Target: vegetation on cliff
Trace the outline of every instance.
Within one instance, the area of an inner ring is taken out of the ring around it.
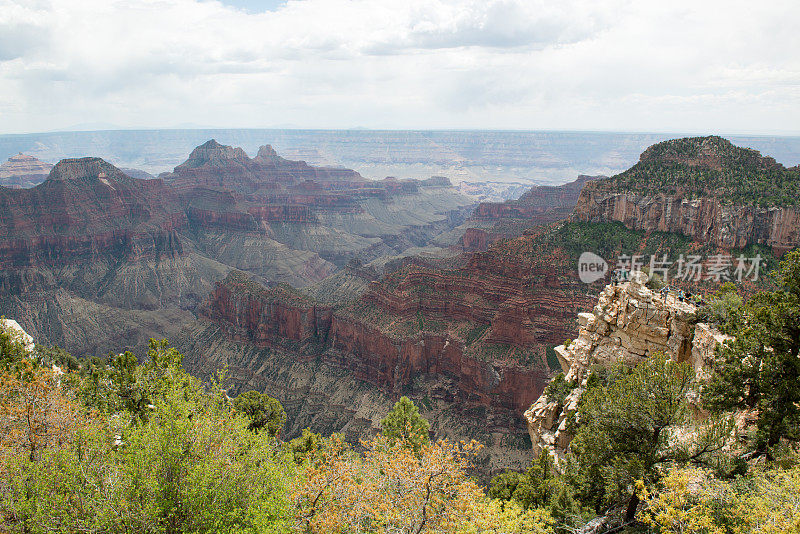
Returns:
[[[557,530],[567,532],[599,515],[607,525],[624,525],[632,531],[732,533],[757,532],[795,532],[798,526],[796,508],[800,498],[800,407],[800,250],[787,255],[773,281],[776,289],[759,293],[747,301],[733,297],[727,287],[717,295],[717,325],[734,337],[723,345],[709,379],[697,378],[692,367],[654,354],[632,369],[619,363],[610,369],[593,368],[576,409],[568,419],[567,431],[574,436],[556,470],[548,453],[543,453],[525,473],[506,472],[493,479],[489,495],[530,509],[544,507],[557,521]],[[560,375],[548,386],[547,393],[563,399],[568,383]],[[702,421],[689,416],[699,410],[711,411]],[[716,300],[706,313],[714,311]]]
[[[638,163],[626,171],[602,182],[601,186],[624,192],[635,192],[648,195],[685,193],[690,198],[711,196],[725,203],[771,207],[797,206],[800,202],[800,168],[788,169],[754,150],[738,147],[721,137],[710,136],[668,140],[652,146],[643,153]]]
[[[800,441],[800,250],[787,254],[776,277],[777,290],[757,294],[745,303],[728,307],[722,329],[734,338],[722,346],[720,359],[705,393],[706,402],[711,408],[719,410],[754,410],[757,414],[757,431],[752,441],[756,450],[768,453],[784,439]]]

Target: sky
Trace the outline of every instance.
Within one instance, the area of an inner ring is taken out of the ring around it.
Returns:
[[[0,134],[73,129],[206,127],[245,128],[503,129],[730,133],[800,135],[800,3],[796,0],[557,0],[228,0],[0,0]]]

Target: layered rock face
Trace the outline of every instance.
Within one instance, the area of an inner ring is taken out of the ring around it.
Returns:
[[[471,219],[478,220],[493,220],[517,218],[533,219],[542,224],[552,222],[566,218],[575,206],[581,190],[587,182],[604,178],[603,176],[591,176],[581,175],[575,181],[559,186],[535,186],[526,192],[518,199],[499,203],[489,202],[484,202],[479,205],[472,214]]]
[[[47,177],[53,165],[38,160],[34,157],[20,153],[18,155],[12,156],[5,162],[0,165],[0,186],[19,188],[27,188],[32,187],[44,181]]]
[[[189,312],[210,289],[213,280],[223,277],[230,268],[197,253],[195,244],[185,234],[189,222],[175,194],[160,179],[140,180],[131,178],[100,158],[62,160],[52,170],[44,183],[27,190],[0,189],[0,310],[18,320],[41,343],[56,343],[78,354],[106,354],[110,350],[141,347],[151,337],[169,336],[193,315]]]
[[[410,180],[387,179],[380,181],[366,180],[353,170],[331,167],[312,167],[301,161],[283,159],[268,145],[262,146],[252,160],[242,149],[222,145],[212,140],[194,149],[187,161],[161,176],[179,195],[193,226],[203,231],[246,232],[261,235],[293,249],[309,251],[341,268],[353,257],[368,261],[387,254],[396,254],[411,246],[424,246],[437,234],[461,222],[472,204],[471,200],[457,192],[446,179]],[[248,269],[245,264],[234,267]]]
[[[620,221],[631,229],[680,233],[721,248],[743,248],[751,244],[766,244],[779,254],[800,246],[800,208],[759,208],[751,206],[724,205],[714,197],[689,199],[682,195],[641,195],[633,193],[621,193],[605,189],[602,183],[588,185],[582,193],[574,215],[577,219],[591,222],[606,221]]]
[[[192,151],[187,161],[176,167],[172,173],[165,173],[160,176],[177,190],[182,192],[196,188],[214,188],[246,194],[258,194],[268,196],[276,190],[282,190],[292,185],[307,182],[320,184],[337,183],[344,187],[356,184],[361,185],[369,182],[356,172],[349,169],[326,167],[313,167],[302,161],[293,161],[281,158],[270,145],[261,146],[257,155],[253,160],[240,148],[222,145],[212,139]]]
[[[800,192],[800,169],[787,169],[755,151],[736,147],[724,140],[712,137],[675,140],[655,145],[643,153],[638,164],[621,174],[609,179],[590,182],[581,191],[574,214],[575,219],[589,222],[620,221],[631,229],[680,233],[721,248],[743,248],[752,244],[769,245],[778,255],[800,245],[800,208],[797,204],[797,196]]]
[[[231,269],[247,270],[267,284],[288,283],[298,288],[322,281],[355,257],[368,260],[415,246],[426,246],[431,237],[457,224],[471,203],[443,179],[368,181],[349,169],[315,167],[281,158],[267,145],[252,160],[242,150],[209,141],[193,151],[188,160],[162,179],[136,179],[98,158],[65,159],[54,167],[44,183],[27,190],[0,188],[0,309],[19,318],[27,330],[46,343],[57,343],[80,354],[140,347],[150,337],[172,336],[189,320],[200,302]]]
[[[486,472],[508,467],[521,468],[527,461],[527,430],[521,415],[539,395],[551,373],[545,361],[545,349],[575,333],[574,314],[590,305],[569,264],[542,260],[527,250],[536,236],[525,236],[463,259],[461,267],[443,268],[421,260],[409,261],[382,280],[373,280],[365,267],[350,266],[340,283],[368,284],[366,291],[354,303],[334,305],[321,303],[287,287],[266,288],[235,272],[217,286],[201,308],[201,320],[180,337],[190,370],[204,376],[226,364],[237,388],[254,388],[277,396],[287,407],[290,431],[299,432],[310,420],[332,431],[343,430],[355,440],[377,430],[380,418],[400,395],[411,395],[432,421],[438,434],[461,438],[471,435],[487,443]],[[333,421],[318,421],[320,407],[329,403],[339,406],[359,406],[361,410],[338,412]],[[297,398],[299,383],[316,391],[312,399]],[[226,341],[205,345],[212,331],[223,334]],[[353,384],[344,391],[331,382]],[[365,418],[362,411],[373,414]]]
[[[131,254],[146,255],[181,253],[181,244],[176,233],[186,225],[187,219],[174,194],[161,180],[134,180],[98,157],[73,160],[64,160],[55,166],[45,182],[29,190],[0,189],[0,265],[7,269],[36,266],[62,266],[82,261],[92,262],[97,256]]]
[[[559,455],[565,451],[572,437],[566,429],[568,414],[576,410],[592,366],[599,365],[608,368],[618,362],[633,366],[654,353],[663,352],[676,361],[689,363],[699,375],[703,375],[712,361],[718,344],[726,338],[707,324],[694,324],[695,307],[668,295],[666,302],[645,286],[647,276],[639,272],[628,284],[606,286],[592,312],[578,314],[580,329],[578,336],[567,346],[562,345],[554,348],[567,381],[576,385],[562,403],[542,395],[525,413],[534,451],[549,450]]]
[[[581,175],[575,181],[558,186],[535,186],[526,191],[519,199],[502,202],[481,202],[475,209],[468,220],[461,226],[462,234],[457,244],[465,252],[485,251],[490,244],[500,239],[517,236],[526,229],[545,225],[568,218],[576,205],[581,190],[586,183],[603,178],[602,176],[591,176]]]

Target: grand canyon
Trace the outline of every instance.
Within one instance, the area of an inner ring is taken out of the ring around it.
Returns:
[[[477,466],[485,474],[527,463],[532,448],[523,413],[534,403],[559,365],[554,349],[577,332],[576,314],[592,308],[603,282],[581,284],[575,267],[579,251],[599,244],[607,259],[633,245],[639,251],[679,252],[688,249],[729,250],[762,245],[777,255],[799,245],[797,209],[791,205],[751,206],[722,201],[719,192],[695,188],[690,181],[672,191],[647,191],[647,179],[628,180],[630,174],[659,176],[661,171],[733,173],[746,162],[798,184],[800,173],[718,138],[692,138],[677,153],[669,141],[650,147],[630,170],[612,177],[584,176],[560,186],[534,186],[515,201],[475,203],[444,178],[370,180],[347,168],[315,166],[281,157],[270,145],[262,145],[252,159],[242,150],[211,140],[195,148],[184,162],[156,178],[137,178],[97,157],[66,159],[56,163],[43,182],[31,188],[0,188],[0,308],[40,342],[53,343],[81,355],[100,355],[126,348],[141,353],[149,337],[168,338],[186,357],[185,366],[205,379],[226,368],[233,394],[252,389],[274,395],[288,411],[287,437],[298,435],[306,427],[325,433],[339,431],[354,443],[376,431],[382,416],[401,394],[415,399],[439,436],[476,438],[486,445]]]

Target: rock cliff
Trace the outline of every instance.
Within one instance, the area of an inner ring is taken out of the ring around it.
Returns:
[[[771,246],[778,255],[800,245],[800,169],[788,169],[753,150],[739,148],[720,138],[709,137],[672,140],[654,145],[642,154],[639,163],[625,172],[608,179],[590,182],[581,190],[573,218],[585,221],[621,221],[630,229],[679,233],[724,249],[742,248],[755,243]]]
[[[702,376],[711,364],[717,345],[726,338],[707,324],[695,324],[695,307],[668,295],[666,302],[645,286],[647,276],[638,272],[629,283],[608,286],[602,291],[592,312],[578,313],[579,334],[568,346],[560,345],[555,350],[567,382],[573,383],[573,389],[562,402],[543,394],[525,413],[534,451],[549,450],[559,455],[565,451],[572,437],[567,430],[567,417],[576,410],[592,367],[598,365],[608,368],[618,361],[633,366],[656,352],[663,352],[676,361],[689,363]]]
[[[0,265],[7,269],[42,265],[61,266],[83,261],[91,262],[99,256],[128,254],[145,255],[180,253],[181,245],[176,233],[188,222],[172,191],[160,180],[139,180],[131,178],[98,157],[60,161],[51,171],[45,182],[31,189],[24,190],[0,188]]]

